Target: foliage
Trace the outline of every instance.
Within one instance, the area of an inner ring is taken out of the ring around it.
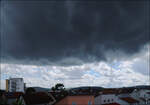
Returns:
[[[59,98],[64,97],[68,94],[68,93],[63,84],[61,83],[56,84],[53,88],[52,86],[51,90],[54,92],[56,92],[55,97]]]
[[[22,100],[17,100],[19,101],[15,101],[11,104],[14,105],[24,105]]]
[[[36,90],[34,88],[30,87],[26,89],[26,94],[32,94],[36,92]]]
[[[6,100],[4,100],[0,98],[0,105],[8,105]]]
[[[3,96],[1,92],[0,95],[0,105],[8,105],[7,102],[7,101]]]
[[[65,89],[63,84],[62,83],[58,83],[58,85],[57,83],[54,87],[50,88],[54,91],[64,91]]]

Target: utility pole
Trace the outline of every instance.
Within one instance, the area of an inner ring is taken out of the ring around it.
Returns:
[[[112,63],[111,65],[111,69],[110,73],[111,79],[111,84],[112,82]]]
[[[1,57],[0,59],[0,91],[1,89]]]
[[[2,0],[0,3],[0,31],[1,29],[0,34],[0,91],[1,89],[1,59],[2,55],[1,57],[2,53],[1,55],[2,45],[2,38],[1,40],[2,34]]]
[[[4,22],[4,6],[6,3],[6,1],[5,0],[1,0],[0,3],[0,89],[2,89],[2,80],[1,82],[2,77],[2,73],[1,68],[2,60],[1,56],[2,58],[2,43],[3,39],[2,41],[2,36],[4,36],[4,29],[3,31],[4,26],[3,28]]]
[[[111,85],[113,85],[114,84],[114,80],[113,80],[114,78],[113,78],[113,69],[112,70],[113,62],[111,63],[111,71],[110,71],[111,73],[110,73],[110,76],[111,76]],[[111,87],[113,87],[111,86]]]
[[[149,21],[150,16],[149,13],[150,5],[149,7],[150,2],[148,0],[147,3],[147,16],[148,14],[147,23],[147,32],[148,40],[150,40],[149,33],[150,35],[149,27],[150,29],[150,23],[149,25],[150,19]],[[149,82],[150,80],[150,45],[148,45],[148,63],[149,77]],[[150,85],[150,84],[149,83],[149,85]]]

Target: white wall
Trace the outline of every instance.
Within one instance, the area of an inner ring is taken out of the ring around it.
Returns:
[[[99,105],[104,104],[112,103],[116,102],[116,98],[115,94],[103,94],[101,95],[100,95],[96,97],[95,98],[95,105]]]

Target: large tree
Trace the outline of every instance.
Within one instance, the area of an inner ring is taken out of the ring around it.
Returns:
[[[36,92],[36,90],[32,87],[30,87],[26,89],[26,94],[32,94]]]

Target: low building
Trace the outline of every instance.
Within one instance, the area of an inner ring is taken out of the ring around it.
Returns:
[[[121,105],[115,101],[119,98],[116,97],[116,90],[114,89],[106,89],[102,91],[101,91],[98,96],[95,97],[95,105]]]
[[[133,97],[138,100],[139,100],[140,105],[149,105],[150,103],[149,98],[150,100],[150,94],[149,96],[150,90],[144,89],[136,89],[130,94],[131,96],[132,97]]]

